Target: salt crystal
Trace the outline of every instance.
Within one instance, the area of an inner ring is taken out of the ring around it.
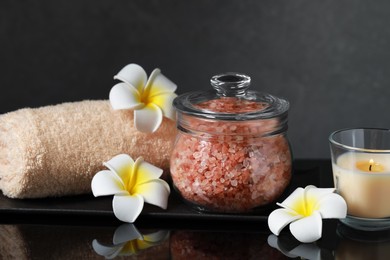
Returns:
[[[243,164],[243,165],[246,169],[250,164],[250,161],[248,159],[244,159]]]
[[[195,152],[194,154],[193,152],[193,157],[196,159],[200,158],[202,155],[200,152]]]
[[[210,171],[206,171],[204,175],[205,175],[206,178],[211,178],[213,175],[214,174]]]

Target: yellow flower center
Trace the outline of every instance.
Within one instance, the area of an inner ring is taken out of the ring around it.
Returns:
[[[143,104],[148,105],[146,104],[150,103],[149,97],[150,96],[144,93],[141,95],[141,100],[140,100]]]
[[[309,216],[311,216],[313,212],[319,209],[318,202],[317,204],[318,200],[315,198],[311,197],[304,199],[306,198],[302,197],[295,202],[292,209],[298,214],[306,217]]]
[[[139,164],[144,160],[139,158],[134,164],[132,168],[130,169],[129,170],[129,175],[128,180],[124,182],[125,184],[125,188],[129,193],[131,195],[137,194],[141,191],[142,187],[138,186],[141,184],[151,179],[150,174],[146,170],[139,167]]]
[[[161,93],[161,89],[163,89],[157,85],[153,85],[148,88],[145,88],[141,94],[140,96],[140,100],[143,104],[147,105],[151,103],[158,104],[163,103],[164,99],[164,96],[159,95],[158,93]]]

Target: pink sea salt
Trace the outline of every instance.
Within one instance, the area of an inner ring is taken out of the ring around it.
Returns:
[[[204,210],[232,213],[237,212],[247,212],[257,207],[271,203],[283,193],[291,178],[291,157],[288,140],[284,134],[266,135],[278,126],[279,122],[277,118],[243,121],[221,121],[204,119],[185,115],[186,126],[190,131],[179,133],[171,158],[171,175],[175,188],[184,199]],[[198,107],[207,110],[230,113],[242,113],[265,108],[266,104],[248,101],[239,101],[247,104],[237,104],[237,98],[222,98],[217,100],[212,100],[199,104]]]

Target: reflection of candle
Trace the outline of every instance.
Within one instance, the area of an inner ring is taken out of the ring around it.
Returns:
[[[336,164],[333,163],[334,182],[339,193],[343,196],[347,203],[348,207],[348,214],[359,217],[374,218],[379,218],[390,217],[390,154],[360,153],[350,153],[343,154],[337,158]]]
[[[368,242],[358,240],[353,237],[351,238],[347,238],[343,237],[340,242],[335,253],[335,258],[333,259],[340,260],[351,259],[355,260],[378,259],[389,259],[387,258],[390,254],[390,241],[386,239],[387,240],[373,242],[367,241]]]

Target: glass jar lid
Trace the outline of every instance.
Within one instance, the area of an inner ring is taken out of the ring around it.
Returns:
[[[251,80],[249,76],[237,73],[226,73],[211,77],[211,84],[214,90],[208,91],[199,91],[191,92],[178,96],[173,102],[173,106],[180,112],[185,114],[203,118],[222,120],[231,120],[238,121],[273,118],[286,115],[289,108],[289,101],[266,93],[248,90]]]

